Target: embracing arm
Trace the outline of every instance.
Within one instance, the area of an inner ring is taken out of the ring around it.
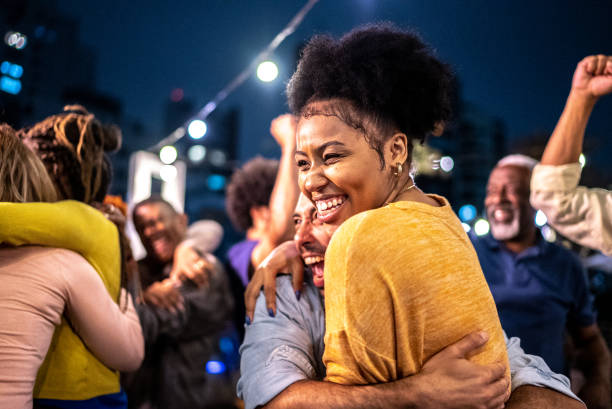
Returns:
[[[504,377],[505,369],[501,364],[483,366],[467,361],[466,356],[487,342],[487,337],[477,333],[473,333],[435,355],[426,363],[419,374],[393,382],[375,385],[350,386],[311,380],[302,380],[291,385],[264,406],[267,409],[296,408],[309,408],[316,407],[321,409],[342,407],[350,409],[365,408],[417,408],[421,409],[432,408],[501,408],[508,395],[508,384]]]
[[[124,312],[109,295],[104,286],[100,277],[85,260],[73,253],[66,252],[65,261],[67,266],[64,270],[65,284],[67,291],[67,314],[75,330],[100,361],[112,368],[122,371],[130,371],[138,368],[144,356],[144,341],[139,320],[132,301],[131,295],[122,290],[121,299],[127,299],[127,305]]]
[[[568,396],[551,389],[535,386],[525,385],[518,388],[511,394],[510,398],[506,403],[505,409],[531,409],[535,408],[542,409],[557,409],[561,408],[568,409],[586,409],[586,406],[581,402]]]
[[[119,293],[119,280],[113,283],[105,278],[119,276],[120,264],[119,236],[117,229],[113,223],[105,218],[103,214],[92,207],[80,202],[68,200],[52,203],[0,203],[0,242],[18,246],[28,244],[34,244],[72,250],[82,255],[100,273],[109,293],[115,295]]]
[[[296,120],[292,114],[285,114],[274,119],[269,130],[281,147],[281,157],[278,171],[269,202],[269,209],[272,216],[266,231],[253,251],[251,258],[253,266],[257,267],[270,252],[284,240],[291,238],[293,224],[291,216],[297,202],[299,191],[297,180],[297,170],[294,159],[296,139],[295,140]]]

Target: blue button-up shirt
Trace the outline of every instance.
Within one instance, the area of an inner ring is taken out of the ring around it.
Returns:
[[[574,326],[585,327],[595,323],[595,314],[587,285],[585,273],[580,260],[568,250],[555,244],[547,242],[539,237],[537,243],[518,254],[513,253],[490,235],[480,237],[470,234],[471,238],[479,258],[480,263],[496,303],[502,326],[509,336],[519,337],[526,352],[541,356],[548,364],[553,371],[566,373],[566,365],[563,352],[564,334],[566,328]]]

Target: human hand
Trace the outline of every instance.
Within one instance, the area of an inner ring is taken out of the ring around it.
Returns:
[[[579,62],[575,71],[572,82],[572,93],[591,99],[596,99],[612,92],[612,56],[600,55],[592,55],[585,58]]]
[[[143,293],[143,301],[147,304],[166,309],[175,314],[178,310],[184,310],[184,305],[183,298],[178,289],[181,283],[173,279],[166,279],[166,280],[155,282],[148,287]]]
[[[170,275],[171,278],[178,281],[183,281],[188,279],[192,281],[200,288],[208,285],[209,277],[213,267],[212,263],[204,257],[202,257],[189,245],[181,242],[174,251],[173,266]]]
[[[108,203],[92,202],[91,206],[102,212],[105,217],[116,225],[117,228],[121,231],[125,231],[126,218],[123,214],[119,208],[112,204]]]
[[[283,114],[272,120],[270,127],[270,132],[282,149],[289,147],[294,147],[296,142],[295,135],[296,134],[297,118],[291,114]]]
[[[287,241],[276,247],[264,260],[257,269],[254,274],[245,291],[246,320],[248,324],[253,321],[256,302],[263,285],[267,309],[270,315],[274,316],[276,313],[275,295],[276,287],[276,275],[289,272],[292,276],[293,288],[298,298],[302,290],[304,275],[304,266],[296,245],[294,241]]]
[[[419,401],[424,404],[416,407],[468,409],[495,409],[504,407],[504,403],[509,398],[510,392],[508,381],[505,376],[505,365],[501,363],[482,365],[471,362],[467,358],[488,341],[488,334],[475,332],[468,335],[457,342],[448,346],[429,359],[424,365],[419,373],[410,378],[406,378],[406,382],[418,382]]]

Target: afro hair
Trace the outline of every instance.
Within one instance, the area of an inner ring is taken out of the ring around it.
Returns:
[[[233,225],[240,231],[246,231],[252,226],[253,221],[250,215],[250,209],[259,206],[268,206],[278,170],[279,162],[275,160],[265,159],[261,157],[257,157],[244,164],[242,168],[236,170],[233,174],[226,190],[226,210]]]
[[[377,151],[382,159],[382,147],[386,139],[399,130],[409,137],[422,143],[427,136],[450,118],[453,77],[450,68],[435,57],[432,50],[414,33],[402,30],[389,23],[377,23],[356,28],[338,40],[326,35],[315,36],[305,46],[296,71],[287,86],[288,103],[294,114],[306,117],[316,114],[334,115],[352,127],[362,130],[371,147]],[[312,107],[311,103],[330,101],[322,110]],[[376,127],[374,132],[368,132],[368,122]],[[344,104],[335,102],[349,102]]]

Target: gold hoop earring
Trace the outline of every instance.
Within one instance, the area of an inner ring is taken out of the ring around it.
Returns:
[[[403,170],[402,164],[399,161],[397,164],[397,167],[393,174],[394,176],[398,177],[402,174]]]

